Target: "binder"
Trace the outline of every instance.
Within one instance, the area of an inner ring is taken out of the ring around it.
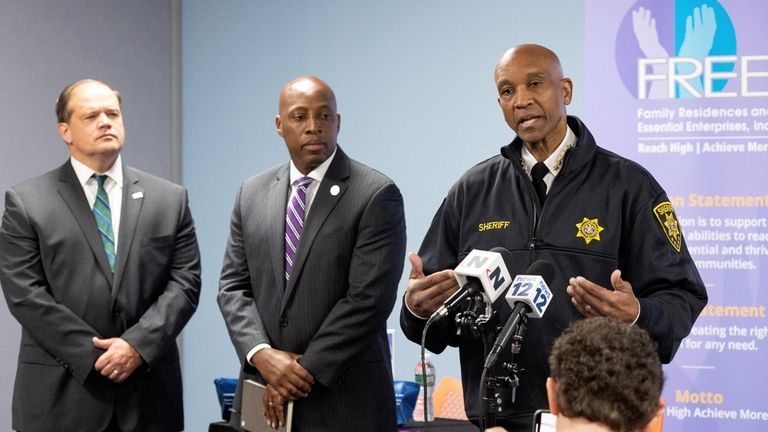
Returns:
[[[255,381],[248,379],[244,380],[243,389],[241,411],[241,424],[242,428],[249,432],[291,432],[291,428],[293,409],[293,401],[289,401],[286,405],[285,410],[285,423],[284,427],[272,428],[268,423],[266,418],[263,414],[263,396],[266,390],[264,385]]]

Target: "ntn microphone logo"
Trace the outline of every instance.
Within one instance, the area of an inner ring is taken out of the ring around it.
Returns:
[[[460,264],[467,267],[473,267],[478,269],[482,268],[485,264],[490,258],[488,255],[482,256],[476,254],[472,254],[467,257],[467,261]]]
[[[491,282],[496,290],[500,289],[504,284],[506,280],[503,274],[501,267],[498,266],[492,270],[487,270],[488,277]]]
[[[730,79],[735,78],[733,71],[736,65],[737,42],[733,23],[725,8],[716,0],[638,0],[629,8],[621,21],[616,39],[615,50],[616,67],[624,85],[630,93],[639,99],[665,99],[703,97],[723,90]]]
[[[504,292],[511,282],[512,279],[507,269],[502,255],[498,252],[473,249],[459,264],[454,270],[454,275],[461,286],[467,285],[471,278],[476,278],[481,283],[484,295],[488,301],[493,302]]]

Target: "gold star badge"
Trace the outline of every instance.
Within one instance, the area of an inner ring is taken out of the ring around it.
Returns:
[[[600,241],[600,232],[604,230],[604,228],[600,226],[597,218],[591,219],[584,217],[581,223],[577,223],[576,226],[578,229],[577,237],[585,238],[584,239],[587,245],[593,240]]]

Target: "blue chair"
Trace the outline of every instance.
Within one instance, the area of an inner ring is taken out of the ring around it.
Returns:
[[[396,402],[397,422],[398,426],[401,426],[406,423],[411,419],[415,406],[419,390],[419,384],[413,381],[394,380],[394,389]]]
[[[222,419],[229,422],[238,379],[236,378],[215,378],[214,383],[222,414]]]

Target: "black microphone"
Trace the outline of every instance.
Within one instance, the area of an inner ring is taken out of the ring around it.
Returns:
[[[513,282],[506,296],[506,300],[513,308],[510,316],[491,349],[486,359],[484,368],[489,368],[496,362],[499,352],[517,330],[524,313],[531,318],[541,318],[552,299],[552,293],[548,287],[554,278],[555,270],[553,264],[545,260],[536,260],[526,271],[525,275],[518,275]]]
[[[490,305],[511,285],[511,277],[507,269],[506,262],[511,261],[511,253],[506,249],[497,247],[487,251],[473,249],[454,270],[454,274],[461,287],[445,301],[430,317],[428,322],[433,323],[453,312],[464,300],[482,292],[484,300]]]

